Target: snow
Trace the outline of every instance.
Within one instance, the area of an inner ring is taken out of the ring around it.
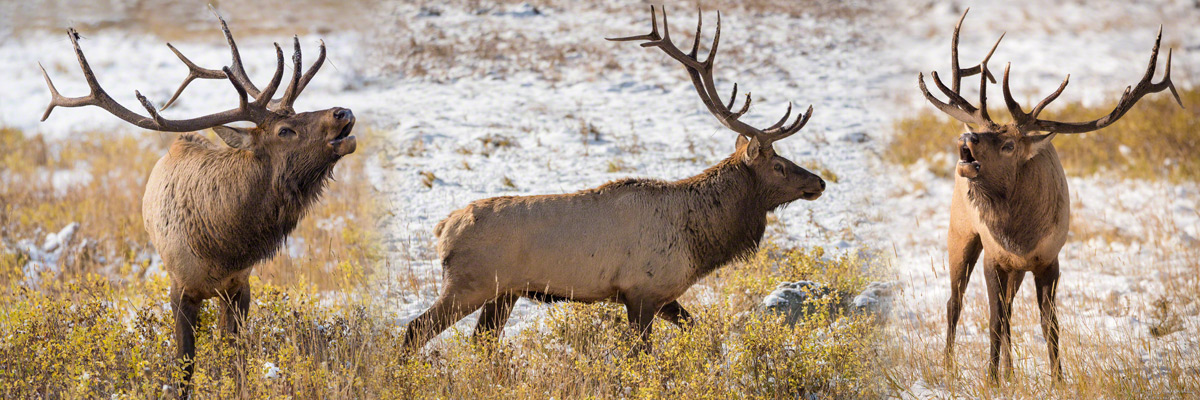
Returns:
[[[431,9],[403,3],[381,14],[423,29],[445,28],[448,41],[495,36],[503,47],[533,40],[554,47],[572,43],[588,50],[557,60],[515,66],[508,60],[456,58],[457,66],[435,77],[408,76],[394,68],[398,55],[376,48],[394,35],[374,35],[368,29],[388,31],[391,21],[374,28],[301,38],[307,62],[315,57],[317,39],[326,41],[328,62],[301,97],[296,109],[353,108],[361,123],[355,133],[378,153],[368,176],[388,202],[390,216],[382,222],[392,275],[411,275],[428,284],[416,290],[385,283],[379,292],[403,324],[420,314],[439,294],[440,269],[434,257],[432,227],[450,212],[474,200],[493,196],[567,193],[627,177],[678,179],[697,174],[733,151],[734,135],[719,125],[698,100],[682,68],[659,51],[601,38],[646,33],[648,16],[641,4],[609,2],[607,11],[564,9],[517,5],[483,14],[448,6]],[[813,103],[814,115],[804,130],[777,145],[778,152],[802,165],[820,165],[838,175],[818,201],[798,202],[778,211],[780,242],[790,246],[823,247],[834,252],[874,249],[887,257],[896,273],[894,324],[903,327],[941,319],[948,294],[945,241],[952,181],[930,173],[925,162],[903,168],[880,161],[895,119],[929,107],[916,88],[917,71],[947,71],[950,33],[964,5],[970,5],[960,44],[963,65],[974,65],[1002,32],[1008,32],[989,65],[996,72],[1012,61],[1012,86],[1019,100],[1042,98],[1071,73],[1071,83],[1059,101],[1106,105],[1143,74],[1158,25],[1163,24],[1163,47],[1174,47],[1172,73],[1178,86],[1188,85],[1200,70],[1200,14],[1192,1],[1066,3],[1038,0],[1019,2],[938,2],[895,0],[883,5],[895,11],[848,20],[810,15],[722,13],[722,47],[715,73],[722,94],[737,81],[740,92],[753,91],[754,107],[743,119],[759,127],[775,122],[790,100],[800,108]],[[1133,337],[1147,336],[1146,305],[1195,263],[1200,226],[1200,186],[1123,180],[1100,176],[1069,178],[1074,221],[1088,220],[1091,232],[1116,231],[1120,241],[1074,231],[1062,253],[1061,308],[1067,330],[1106,330]],[[162,135],[138,130],[95,108],[56,109],[46,122],[38,122],[48,97],[37,63],[44,64],[63,95],[83,95],[87,89],[64,35],[35,32],[0,39],[0,72],[7,80],[0,97],[0,124],[60,138],[83,130],[108,130],[119,134]],[[121,103],[140,111],[132,92],[139,89],[158,105],[170,96],[187,71],[160,40],[110,29],[85,35],[81,43],[103,86]],[[237,103],[226,81],[197,81],[165,115],[169,118],[223,110]],[[250,76],[265,82],[273,67],[271,37],[237,37]],[[219,35],[173,43],[199,65],[214,67],[228,63],[229,53]],[[689,41],[695,15],[680,7],[670,7],[676,41],[682,48]],[[507,332],[533,324],[547,306],[520,301]],[[978,277],[968,290],[966,319],[979,318],[985,293]],[[1094,299],[1110,298],[1135,306],[1113,316]],[[961,323],[959,340],[987,340],[974,324]],[[1041,337],[1035,321],[1019,321],[1013,333]],[[1174,334],[1165,340],[1195,352],[1197,341]],[[910,336],[921,342],[940,341],[940,332],[918,331]],[[1024,288],[1016,307],[1032,305],[1032,288]],[[1184,317],[1191,333],[1200,321],[1193,311]],[[711,38],[714,16],[706,14],[705,38]],[[965,98],[975,98],[973,80],[965,80]],[[333,229],[344,221],[319,221]],[[918,385],[918,394],[937,389]]]

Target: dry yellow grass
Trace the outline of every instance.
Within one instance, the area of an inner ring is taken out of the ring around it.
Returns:
[[[1100,131],[1077,135],[1061,135],[1053,140],[1067,174],[1075,176],[1098,174],[1140,179],[1162,179],[1173,182],[1200,180],[1200,110],[1200,89],[1193,88],[1179,91],[1185,107],[1181,109],[1169,95],[1148,96],[1119,121]],[[931,167],[943,171],[945,176],[952,170],[957,137],[962,133],[962,124],[934,110],[926,109],[915,116],[897,121],[894,126],[893,141],[887,146],[885,157],[888,161],[908,165],[922,159],[937,160]],[[1051,105],[1041,118],[1068,121],[1083,121],[1097,118],[1111,111],[1109,103],[1095,107],[1085,107],[1076,102]],[[1007,117],[1007,109],[991,110],[991,116]]]
[[[1200,107],[1200,89],[1180,91],[1186,109],[1180,109],[1168,95],[1146,98],[1119,122],[1099,132],[1055,138],[1055,144],[1069,176],[1097,176],[1099,182],[1139,179],[1128,184],[1149,185],[1158,198],[1151,207],[1123,207],[1117,199],[1073,198],[1071,237],[1063,253],[1065,272],[1060,283],[1058,306],[1062,329],[1061,344],[1065,382],[1054,384],[1048,374],[1046,346],[1042,339],[1032,287],[1027,282],[1014,303],[1013,348],[1017,370],[1013,380],[990,386],[986,377],[988,313],[978,270],[972,280],[956,343],[956,365],[944,365],[943,350],[946,325],[944,306],[917,304],[911,312],[922,317],[901,320],[887,330],[884,357],[891,390],[902,395],[954,398],[1002,398],[1025,399],[1060,398],[1194,398],[1200,391],[1200,354],[1196,346],[1200,303],[1200,250],[1183,230],[1173,203],[1194,211],[1200,204],[1197,199],[1179,198],[1177,187],[1192,188],[1200,178]],[[891,162],[909,165],[923,160],[949,178],[956,157],[954,140],[961,131],[961,124],[932,111],[896,122],[894,139],[884,156]],[[1047,111],[1046,118],[1066,120],[1091,120],[1109,111],[1108,104],[1090,108],[1065,103]],[[997,109],[991,115],[1007,115],[1007,110]]]
[[[870,396],[884,390],[873,362],[880,327],[869,317],[819,311],[793,327],[757,310],[761,299],[781,280],[813,279],[847,293],[858,291],[881,272],[858,258],[767,246],[750,261],[721,269],[683,299],[698,319],[690,331],[661,322],[656,324],[651,354],[632,355],[636,337],[629,332],[622,308],[609,304],[560,304],[530,327],[494,346],[482,344],[457,331],[414,357],[402,357],[400,346],[404,327],[373,288],[385,277],[375,273],[380,260],[373,191],[362,170],[370,150],[343,159],[328,193],[292,236],[293,245],[303,242],[300,258],[283,253],[257,267],[251,282],[254,298],[245,330],[231,343],[220,336],[216,305],[209,301],[200,313],[195,398],[605,398],[780,398],[804,392],[826,397]],[[172,328],[165,273],[146,273],[149,244],[140,219],[140,199],[146,174],[165,149],[166,140],[95,134],[59,141],[2,129],[0,139],[6,152],[0,178],[0,273],[0,398],[157,398],[178,380],[179,370],[173,363]],[[60,273],[44,272],[33,280],[22,271],[30,257],[19,243],[32,238],[36,241],[72,222],[82,223],[73,244],[87,240],[92,246],[72,246],[59,265]],[[56,170],[87,170],[93,178],[79,185],[55,185],[51,177]]]

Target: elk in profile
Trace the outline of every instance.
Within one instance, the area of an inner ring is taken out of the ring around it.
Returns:
[[[300,219],[318,199],[338,159],[356,150],[356,138],[350,134],[356,120],[351,110],[343,108],[297,113],[292,105],[323,63],[326,54],[323,42],[316,62],[301,76],[301,53],[298,39],[294,39],[293,75],[282,97],[273,99],[283,77],[285,58],[276,43],[277,67],[270,82],[260,90],[247,78],[236,44],[223,18],[219,21],[232,53],[232,66],[216,70],[200,68],[168,44],[189,70],[189,75],[166,105],[173,103],[193,79],[227,79],[237,93],[238,107],[217,113],[178,121],[165,118],[142,94],[135,93],[149,116],[139,115],[116,102],[99,84],[79,45],[75,29],[67,30],[91,94],[73,98],[61,96],[42,68],[52,99],[42,119],[46,119],[55,107],[97,106],[127,122],[144,129],[167,132],[188,132],[212,128],[228,147],[217,145],[195,133],[182,133],[153,168],[148,179],[142,207],[145,227],[171,278],[170,299],[174,317],[177,357],[185,362],[185,382],[191,377],[195,353],[194,326],[202,300],[219,296],[223,301],[222,322],[227,333],[234,334],[247,313],[251,298],[248,280],[253,264],[273,256]],[[228,127],[223,124],[242,121],[255,124],[253,128]]]
[[[797,133],[809,120],[812,109],[788,124],[791,108],[779,122],[763,130],[738,120],[750,107],[750,95],[739,110],[733,111],[733,99],[727,104],[720,99],[711,72],[720,36],[720,14],[713,43],[704,62],[697,58],[700,36],[699,26],[691,52],[685,54],[672,43],[665,23],[660,37],[655,12],[651,6],[652,31],[645,35],[612,39],[616,41],[643,41],[642,47],[657,47],[684,65],[701,100],[718,121],[737,134],[735,150],[728,158],[698,175],[674,182],[645,179],[626,179],[570,194],[490,198],[473,202],[436,225],[437,249],[442,264],[444,287],[434,305],[408,325],[404,347],[414,351],[455,321],[482,307],[475,335],[486,338],[504,325],[515,302],[522,296],[540,300],[617,301],[626,307],[629,322],[641,338],[644,350],[655,315],[682,326],[691,316],[676,300],[695,282],[725,264],[753,253],[763,236],[768,212],[797,199],[816,200],[825,188],[824,180],[774,152],[773,143]]]
[[[1061,381],[1055,294],[1060,273],[1058,255],[1067,238],[1070,217],[1068,187],[1063,168],[1051,140],[1058,134],[1075,134],[1099,130],[1120,119],[1143,96],[1169,89],[1182,107],[1181,102],[1170,79],[1170,49],[1163,79],[1157,83],[1152,83],[1161,39],[1161,27],[1145,74],[1135,86],[1127,88],[1110,114],[1089,122],[1062,122],[1038,119],[1039,115],[1066,88],[1067,80],[1028,113],[1013,99],[1009,87],[1009,65],[1005,66],[1002,88],[1005,103],[1012,118],[1012,123],[998,124],[987,115],[986,90],[988,81],[996,83],[986,64],[999,40],[980,64],[969,68],[959,68],[957,44],[965,12],[954,29],[951,44],[951,80],[948,88],[933,71],[933,82],[949,99],[945,103],[932,95],[926,87],[923,74],[919,74],[919,86],[926,99],[944,113],[968,125],[968,131],[958,138],[959,153],[952,202],[948,244],[950,267],[951,295],[947,305],[946,364],[952,365],[955,333],[968,280],[981,251],[990,307],[990,355],[988,367],[989,379],[996,382],[999,363],[1003,358],[1008,378],[1012,372],[1010,322],[1012,301],[1026,273],[1031,273],[1035,280],[1042,329],[1047,343],[1051,375]],[[960,93],[961,78],[980,74],[979,106],[971,105]]]

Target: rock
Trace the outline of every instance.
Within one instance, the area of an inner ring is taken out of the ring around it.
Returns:
[[[823,304],[816,301],[836,293],[836,291],[818,283],[810,281],[798,281],[796,282],[781,282],[776,289],[766,296],[763,301],[763,306],[766,310],[784,315],[786,324],[792,325],[802,318],[818,311],[824,306],[837,306],[836,302]]]
[[[858,295],[853,298],[851,304],[855,312],[870,314],[882,319],[887,317],[891,310],[896,285],[897,287],[897,282],[872,282]]]
[[[47,235],[41,250],[48,253],[56,252],[61,247],[65,247],[70,241],[80,226],[78,222],[72,222],[57,233],[52,233]]]
[[[859,294],[848,301],[850,293],[844,293],[813,281],[781,282],[777,288],[765,297],[762,304],[765,310],[783,315],[787,324],[791,325],[811,314],[822,311],[843,314],[866,314],[876,317],[878,321],[883,321],[890,313],[897,283],[893,282],[872,282]]]

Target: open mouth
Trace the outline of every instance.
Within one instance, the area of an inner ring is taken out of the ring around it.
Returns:
[[[975,159],[969,146],[965,142],[960,145],[960,159],[957,165],[957,172],[962,176],[968,178],[973,178],[977,177],[981,166],[979,162]]]
[[[351,119],[341,130],[337,136],[332,139],[328,142],[331,145],[336,145],[349,138],[354,138],[350,134],[354,125],[355,125],[355,120]]]

